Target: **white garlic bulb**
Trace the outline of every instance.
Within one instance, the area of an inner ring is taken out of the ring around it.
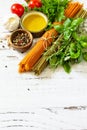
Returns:
[[[15,14],[11,14],[7,19],[5,23],[4,24],[5,29],[9,31],[13,31],[17,29],[19,26],[20,20],[19,16],[18,16]]]

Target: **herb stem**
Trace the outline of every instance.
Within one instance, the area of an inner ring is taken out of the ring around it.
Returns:
[[[58,43],[59,45],[62,40],[63,36],[62,33],[57,39],[55,42],[53,42],[52,46],[46,51],[38,61],[34,66],[32,70],[34,70],[32,71],[36,73],[35,74],[39,75],[45,68],[48,64],[47,58],[51,55],[52,55],[53,52],[54,54],[54,50],[55,52],[58,47]]]

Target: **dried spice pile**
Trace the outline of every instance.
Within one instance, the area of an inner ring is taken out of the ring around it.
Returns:
[[[29,43],[30,41],[29,35],[27,33],[21,32],[23,33],[19,33],[16,35],[15,36],[13,39],[13,41],[12,41],[14,45],[21,46],[23,46]]]

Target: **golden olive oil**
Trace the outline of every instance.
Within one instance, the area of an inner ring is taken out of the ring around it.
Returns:
[[[33,14],[29,15],[23,19],[22,23],[24,28],[32,32],[38,32],[46,27],[47,23],[45,18],[42,16],[38,14]]]

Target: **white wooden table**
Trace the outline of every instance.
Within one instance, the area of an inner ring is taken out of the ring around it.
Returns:
[[[62,68],[59,68],[54,72],[48,68],[46,68],[44,72],[39,76],[35,76],[34,74],[29,72],[30,73],[19,74],[18,71],[18,64],[23,57],[24,57],[25,53],[20,53],[8,47],[8,45],[7,40],[3,40],[4,38],[8,33],[3,27],[4,18],[8,16],[10,12],[10,8],[11,4],[15,2],[24,3],[24,1],[22,0],[2,0],[0,3],[0,130],[87,130],[87,63],[83,62],[78,65],[74,65],[70,74],[66,74]],[[83,1],[81,0],[80,1],[85,3],[84,6],[87,7],[87,3],[86,0]]]

